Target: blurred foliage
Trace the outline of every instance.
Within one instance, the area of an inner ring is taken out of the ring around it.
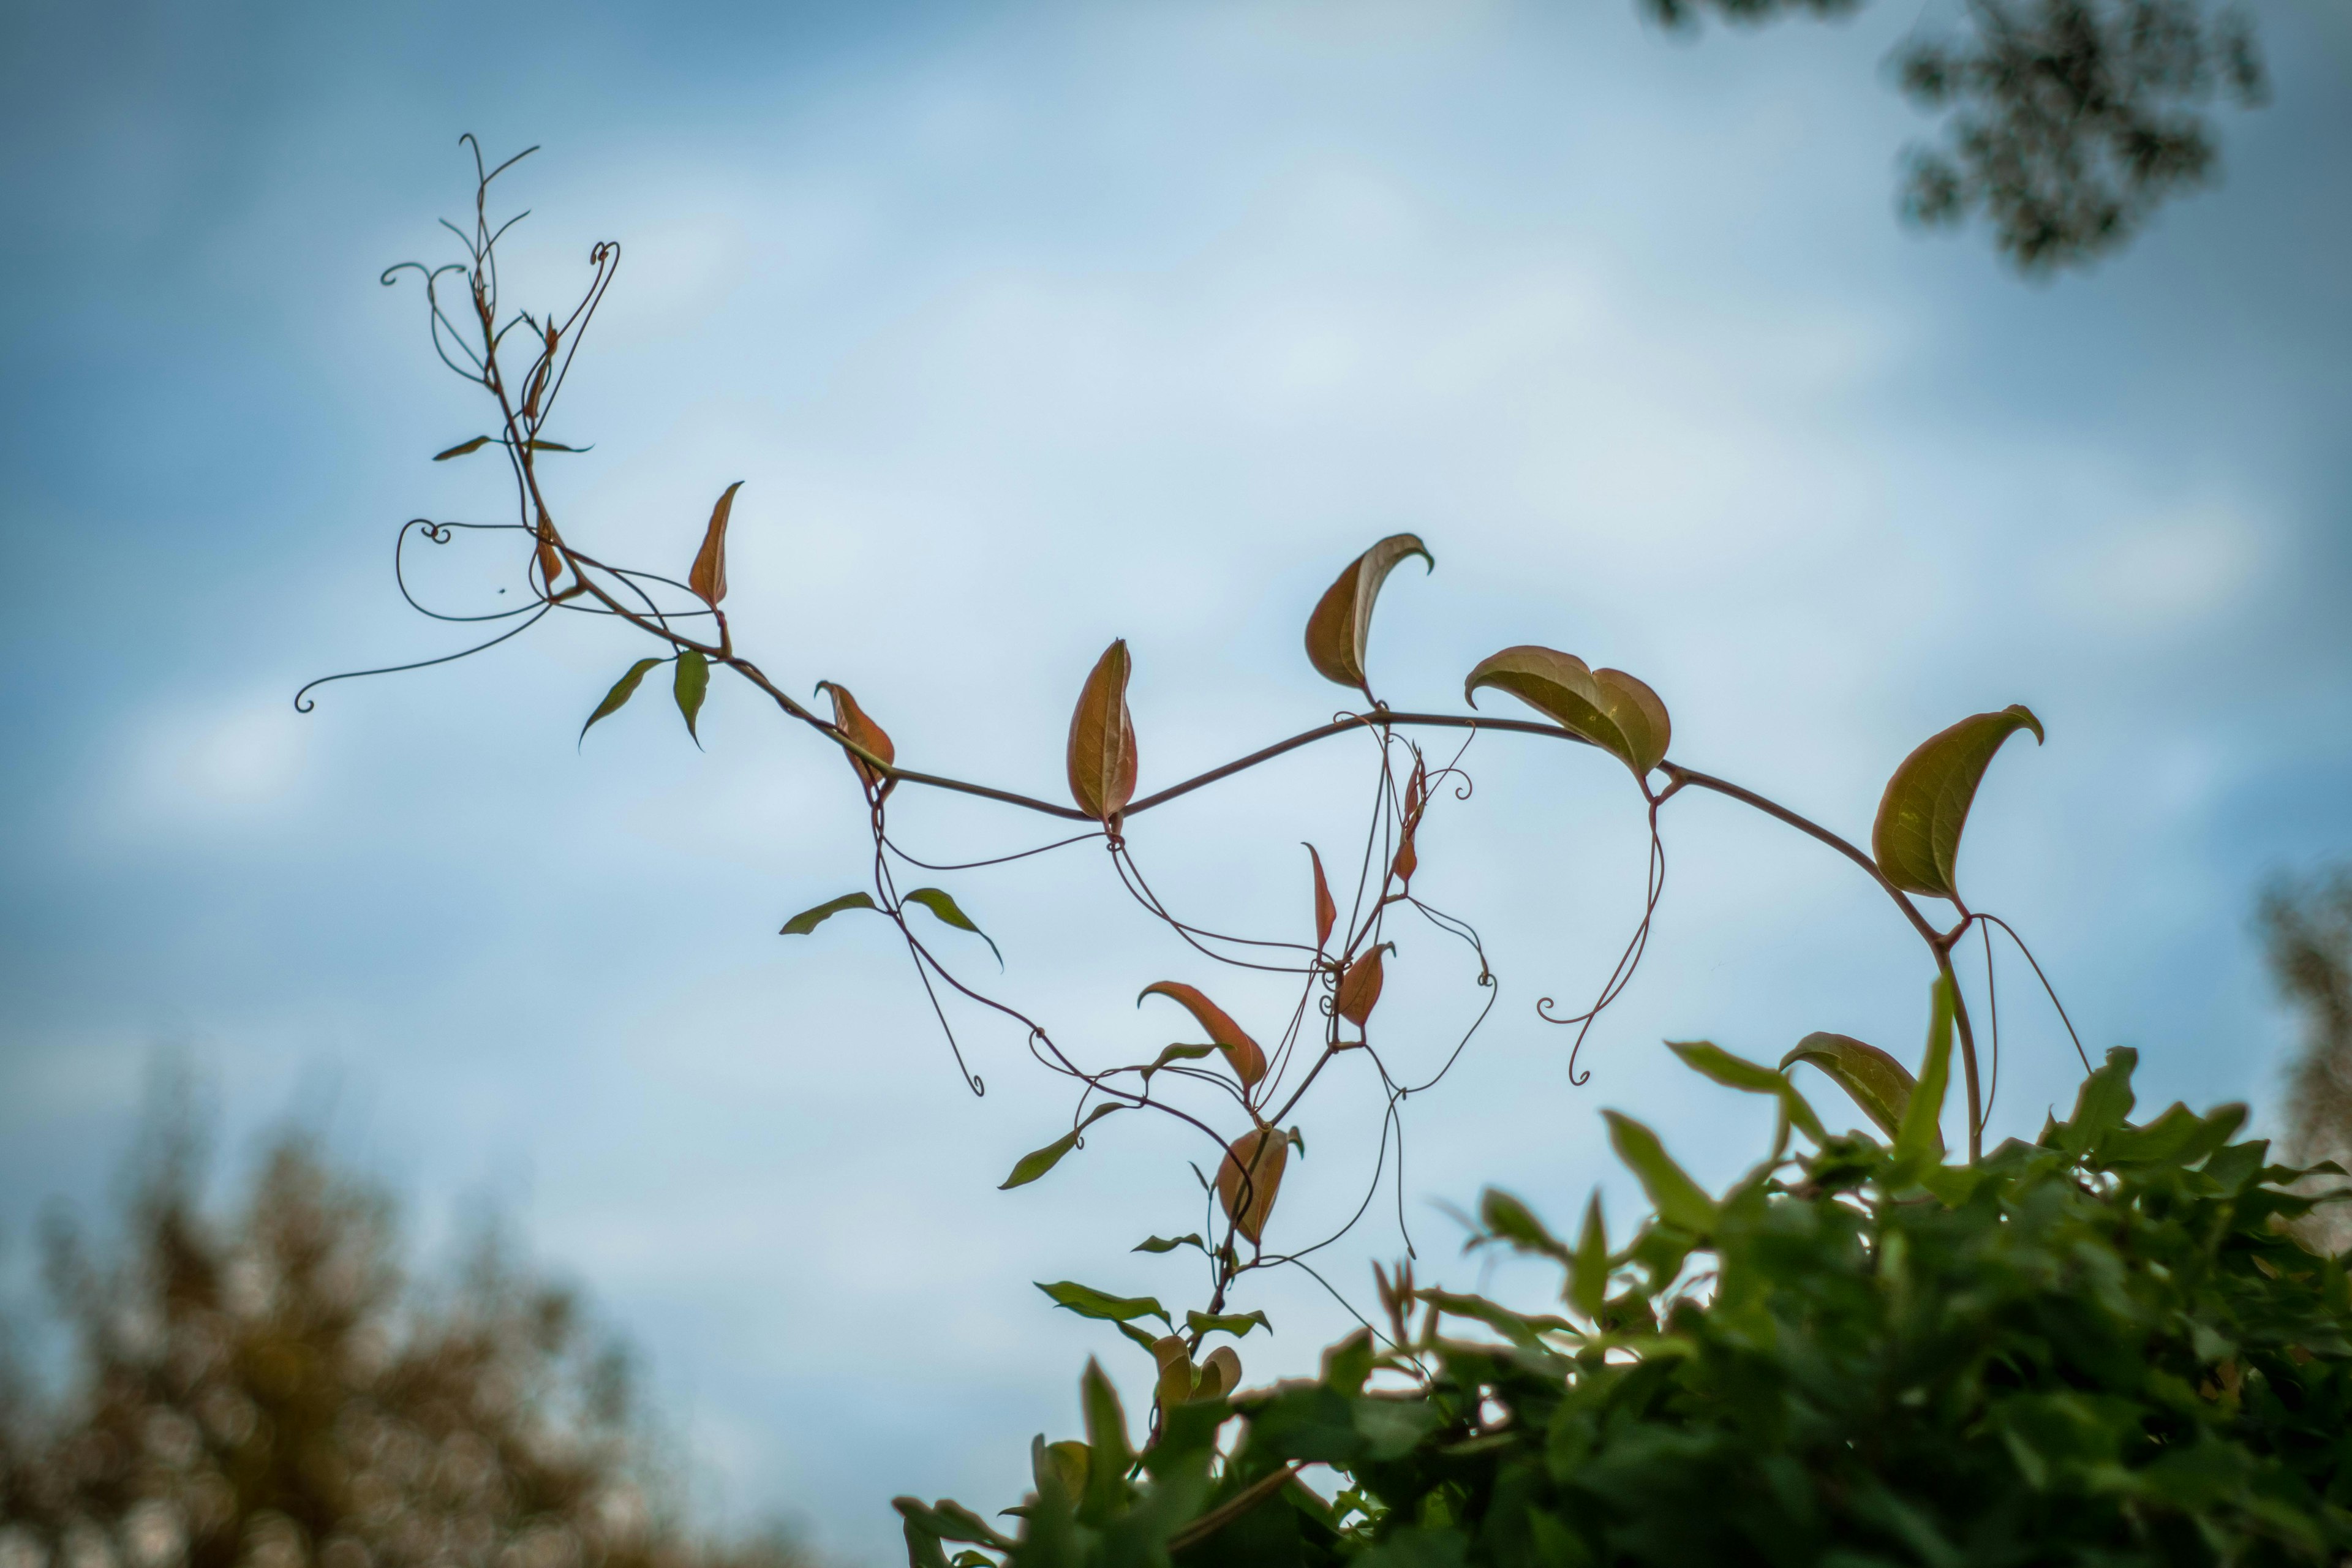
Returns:
[[[2282,992],[2302,1016],[2304,1037],[2288,1072],[2287,1145],[2298,1161],[2332,1161],[2352,1166],[2352,867],[2340,867],[2303,882],[2280,881],[2265,892],[2258,917],[2273,975]],[[2315,1233],[2323,1245],[2339,1248],[2352,1244],[2352,1219],[2339,1211],[2314,1217]]]
[[[1911,150],[1902,198],[1906,216],[1923,225],[1955,225],[1976,214],[1991,222],[1998,248],[2028,274],[2086,263],[2125,244],[2166,199],[2206,184],[2218,172],[2218,148],[2205,110],[2220,95],[2243,107],[2265,100],[2265,76],[2248,18],[2233,6],[2209,10],[2201,0],[1969,0],[1961,29],[1948,36],[1915,38],[1898,49],[1895,62],[1904,92],[1918,106],[1948,116],[1942,146]],[[1691,27],[1705,11],[1734,22],[1756,23],[1799,12],[1824,17],[1853,12],[1861,0],[1643,0],[1650,15],[1670,27]]]
[[[1622,1248],[1609,1250],[1595,1209],[1575,1246],[1556,1238],[1516,1198],[1490,1190],[1475,1240],[1559,1262],[1570,1320],[1387,1279],[1388,1332],[1362,1331],[1328,1352],[1321,1378],[1169,1406],[1154,1442],[1131,1460],[1115,1395],[1092,1366],[1084,1390],[1087,1439],[1034,1448],[1036,1487],[1008,1537],[956,1506],[900,1500],[914,1568],[1151,1563],[1289,1565],[1646,1564],[2341,1563],[2352,1551],[2352,1326],[2345,1259],[2314,1254],[2290,1230],[2316,1200],[2288,1189],[2307,1173],[2271,1163],[2263,1142],[2235,1142],[2243,1107],[2131,1121],[2134,1053],[2119,1049],[2084,1083],[2072,1117],[1970,1164],[1948,1164],[1927,1115],[1907,1114],[1892,1142],[1824,1132],[1803,1157],[1771,1156],[1718,1201],[1698,1191],[1644,1130],[1618,1118],[1618,1144],[1658,1206]],[[1771,1068],[1696,1046],[1684,1058],[1717,1080],[1770,1093]],[[1301,1465],[1329,1466],[1339,1483],[1330,1501],[1296,1479]],[[1781,1139],[1811,1119],[1784,1099]],[[1935,1096],[1932,1064],[1906,1110]]]
[[[151,1128],[117,1237],[102,1247],[68,1220],[52,1224],[46,1237],[49,1291],[74,1348],[63,1397],[44,1402],[17,1364],[0,1382],[0,1568],[795,1568],[808,1560],[781,1536],[719,1545],[689,1535],[619,1348],[595,1332],[573,1294],[523,1269],[492,1233],[479,1238],[453,1279],[421,1287],[404,1277],[387,1196],[331,1166],[311,1142],[290,1136],[272,1147],[237,1215],[222,1224],[202,1210],[200,1146],[183,1111]]]

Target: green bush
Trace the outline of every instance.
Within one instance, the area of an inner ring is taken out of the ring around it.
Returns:
[[[1650,1564],[2337,1563],[2352,1552],[2352,1322],[2344,1258],[2315,1256],[2284,1228],[2315,1203],[2284,1188],[2305,1173],[2268,1163],[2264,1142],[2234,1142],[2243,1107],[2129,1121],[2135,1053],[2117,1049],[2084,1085],[2072,1119],[1969,1164],[1947,1164],[1933,1129],[1945,1059],[1938,1029],[1922,1091],[1887,1116],[1889,1140],[1826,1134],[1784,1076],[1702,1046],[1682,1054],[1718,1080],[1781,1094],[1784,1121],[1819,1134],[1806,1156],[1770,1158],[1717,1202],[1695,1185],[1638,1124],[1612,1117],[1612,1131],[1657,1208],[1624,1247],[1610,1250],[1594,1210],[1578,1244],[1559,1242],[1513,1197],[1489,1191],[1476,1245],[1502,1245],[1559,1259],[1574,1322],[1384,1279],[1390,1332],[1361,1332],[1327,1352],[1321,1380],[1164,1406],[1157,1441],[1131,1461],[1116,1394],[1092,1364],[1084,1384],[1087,1442],[1035,1446],[1036,1485],[1010,1539],[957,1506],[899,1501],[915,1568],[1005,1561],[1021,1568],[1088,1564]],[[1301,1464],[1329,1466],[1343,1486],[1330,1505],[1294,1477]],[[1453,1337],[1448,1321],[1481,1325],[1476,1340]]]

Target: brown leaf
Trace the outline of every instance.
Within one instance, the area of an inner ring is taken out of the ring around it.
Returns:
[[[1391,944],[1382,943],[1363,955],[1349,965],[1339,984],[1336,1005],[1340,1016],[1361,1028],[1379,1000],[1383,984],[1382,953]]]
[[[1433,569],[1433,559],[1416,535],[1396,534],[1381,541],[1346,567],[1311,612],[1305,637],[1307,653],[1316,670],[1335,682],[1369,691],[1364,668],[1365,651],[1374,605],[1386,576],[1406,557],[1418,554]]]
[[[1242,1135],[1229,1148],[1218,1172],[1216,1183],[1221,1203],[1241,1234],[1256,1245],[1279,1188],[1288,1150],[1287,1139],[1277,1130],[1262,1126]]]
[[[1408,828],[1393,861],[1393,874],[1400,882],[1408,884],[1417,868],[1418,861],[1412,832]]]
[[[1146,987],[1139,995],[1139,1004],[1148,994],[1164,994],[1186,1007],[1210,1036],[1212,1042],[1223,1050],[1245,1089],[1253,1087],[1264,1077],[1267,1064],[1259,1045],[1221,1008],[1192,985],[1165,980]]]
[[[1131,664],[1127,646],[1121,638],[1107,648],[1087,678],[1073,714],[1067,749],[1068,784],[1075,802],[1090,816],[1111,826],[1133,795],[1137,773],[1137,751],[1125,694]]]
[[[536,539],[536,553],[544,588],[551,595],[564,569],[564,560],[551,520],[543,510],[540,513]]]
[[[732,501],[742,481],[731,483],[716,502],[703,541],[687,580],[689,589],[715,608],[727,594],[725,544]]]
[[[832,700],[835,726],[849,739],[887,763],[895,763],[895,748],[887,733],[862,710],[847,689],[832,681],[819,681],[818,688],[826,691]],[[878,788],[878,797],[886,796],[895,785],[896,778],[882,774],[863,760],[851,753],[848,759],[860,780],[869,790]]]
[[[1205,1357],[1201,1366],[1195,1397],[1209,1398],[1231,1394],[1238,1386],[1243,1372],[1237,1352],[1229,1345],[1221,1345]]]
[[[1318,953],[1327,946],[1336,921],[1336,909],[1318,851],[1308,844],[1313,868],[1315,887],[1315,911]]]

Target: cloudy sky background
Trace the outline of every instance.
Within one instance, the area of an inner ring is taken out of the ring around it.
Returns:
[[[290,1119],[396,1186],[427,1249],[468,1210],[500,1208],[635,1341],[714,1512],[799,1514],[830,1550],[888,1560],[895,1491],[1014,1501],[1031,1431],[1069,1432],[1083,1356],[1140,1359],[1030,1288],[1058,1277],[1192,1300],[1183,1266],[1124,1248],[1198,1222],[1187,1144],[1118,1121],[1045,1184],[993,1190],[1069,1107],[1005,1030],[971,1026],[972,1100],[878,921],[780,942],[782,917],[861,883],[860,808],[845,768],[737,685],[714,690],[698,753],[656,689],[573,749],[579,720],[638,649],[604,625],[555,624],[475,662],[288,699],[309,677],[458,647],[398,602],[388,564],[404,518],[498,519],[495,468],[425,461],[484,418],[427,351],[417,290],[375,284],[388,261],[444,258],[469,192],[460,130],[500,153],[543,142],[499,194],[534,210],[508,252],[512,302],[567,301],[595,237],[627,247],[559,432],[596,450],[552,472],[567,531],[595,552],[682,573],[714,495],[738,479],[731,616],[741,643],[789,688],[849,682],[916,764],[1057,797],[1068,704],[1104,643],[1129,638],[1146,790],[1325,719],[1340,699],[1298,653],[1304,616],[1341,563],[1382,533],[1420,531],[1439,566],[1392,579],[1372,640],[1381,687],[1397,706],[1451,707],[1477,658],[1536,640],[1641,673],[1674,710],[1677,754],[1863,837],[1885,773],[1918,739],[1969,711],[2028,701],[2051,732],[2000,757],[1979,802],[1964,876],[2032,940],[2093,1047],[2139,1046],[2146,1100],[2272,1099],[2285,1040],[2246,921],[2264,878],[2352,852],[2351,13],[2305,0],[2260,9],[2277,101],[2223,121],[2227,177],[2090,275],[2022,284],[1984,240],[1906,233],[1891,210],[1899,150],[1928,129],[1888,87],[1887,52],[1944,12],[1882,3],[1853,22],[1669,38],[1614,5],[842,7],[14,5],[5,19],[0,530],[13,585],[0,633],[0,1292],[26,1304],[40,1206],[101,1202],[160,1054],[192,1061],[218,1105],[226,1170]],[[1666,810],[1672,878],[1648,966],[1591,1041],[1581,1090],[1534,1000],[1590,994],[1637,911],[1643,838],[1628,782],[1593,756],[1489,737],[1424,839],[1423,890],[1486,932],[1503,996],[1455,1075],[1409,1107],[1403,1210],[1428,1271],[1475,1283],[1444,1210],[1498,1181],[1564,1220],[1596,1181],[1633,1214],[1598,1137],[1603,1104],[1649,1118],[1709,1181],[1728,1180],[1766,1134],[1757,1109],[1688,1079],[1657,1043],[1698,1035],[1764,1057],[1822,1027],[1916,1050],[1928,971],[1895,915],[1853,870],[1772,823],[1696,794]],[[948,881],[1005,950],[1005,993],[1105,1062],[1185,1033],[1128,1002],[1150,979],[1201,981],[1270,1034],[1279,991],[1217,978],[1123,901],[1092,847]],[[1302,837],[1337,856],[1356,834],[1363,755],[1327,747],[1142,819],[1134,847],[1166,895],[1209,923],[1293,935],[1307,921]],[[1353,1209],[1372,1164],[1377,1101],[1335,1068],[1276,1222],[1302,1237]],[[1381,1019],[1401,1059],[1439,1060],[1481,998],[1460,949],[1408,931]],[[2030,1133],[2071,1090],[2072,1052],[2009,963],[1998,1133]],[[1043,841],[1034,819],[903,790],[893,816],[917,852],[954,859]],[[1303,1369],[1348,1321],[1310,1280],[1259,1294],[1281,1333],[1242,1347],[1253,1378]],[[1346,1291],[1402,1247],[1391,1204],[1328,1258]],[[513,563],[454,545],[425,582],[480,605]]]

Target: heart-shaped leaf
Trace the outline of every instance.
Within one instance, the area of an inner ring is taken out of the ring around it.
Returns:
[[[943,922],[973,934],[981,935],[1003,966],[1002,955],[995,943],[961,909],[951,896],[942,889],[926,887],[911,890],[904,895],[904,901],[919,904],[928,910]]]
[[[1261,1127],[1244,1133],[1229,1147],[1219,1167],[1215,1184],[1223,1207],[1238,1230],[1254,1244],[1258,1243],[1279,1188],[1287,1154],[1288,1142],[1276,1130]]]
[[[1118,1102],[1099,1105],[1074,1129],[1051,1143],[1022,1157],[1016,1163],[1006,1180],[1000,1184],[1000,1190],[1009,1190],[1035,1181],[1050,1171],[1066,1155],[1076,1148],[1084,1131],[1104,1117],[1125,1107]]]
[[[1331,584],[1311,613],[1305,635],[1307,653],[1315,668],[1331,681],[1370,692],[1364,665],[1368,636],[1375,602],[1387,575],[1408,556],[1420,555],[1433,572],[1433,558],[1417,536],[1399,533],[1381,540],[1349,564]]]
[[[2008,738],[2021,729],[2031,729],[2039,743],[2045,739],[2041,722],[2027,708],[2013,704],[2000,711],[1975,714],[1929,738],[1906,758],[1886,784],[1874,825],[1873,851],[1881,870],[1892,884],[1905,891],[1956,899],[1956,857],[1973,798],[1991,758]]]
[[[819,925],[835,914],[854,909],[876,910],[877,906],[871,896],[864,892],[854,892],[833,900],[805,910],[788,921],[779,933],[785,935],[810,934]]]
[[[492,441],[493,437],[483,434],[436,454],[433,460],[438,462],[475,452]]]
[[[827,692],[833,706],[835,727],[846,738],[885,763],[895,763],[895,746],[887,732],[863,710],[848,689],[830,680],[819,681],[817,689]],[[861,758],[851,752],[848,758],[861,783],[871,791],[878,787],[877,798],[886,797],[897,782],[895,777],[883,774]]]
[[[1225,1056],[1245,1089],[1255,1086],[1265,1074],[1266,1061],[1260,1046],[1223,1010],[1192,985],[1165,980],[1148,986],[1138,995],[1138,1006],[1145,997],[1154,994],[1167,995],[1187,1008]],[[1165,1054],[1154,1067],[1163,1065],[1170,1058]]]
[[[1075,802],[1090,816],[1110,826],[1132,797],[1137,775],[1137,750],[1125,694],[1131,666],[1124,639],[1114,641],[1099,658],[1084,685],[1071,721],[1067,751],[1068,783]]]
[[[1591,669],[1579,658],[1532,644],[1505,649],[1480,662],[1465,681],[1465,697],[1475,706],[1474,690],[1486,686],[1507,691],[1572,732],[1618,757],[1639,777],[1646,777],[1665,757],[1671,736],[1670,719],[1664,704],[1647,685],[1630,674],[1612,668]]]
[[[1772,1095],[1779,1100],[1790,1121],[1819,1146],[1828,1136],[1816,1113],[1783,1072],[1747,1060],[1706,1041],[1668,1042],[1668,1047],[1690,1068],[1723,1086],[1748,1092]]]
[[[1603,1110],[1616,1152],[1634,1173],[1662,1219],[1703,1237],[1712,1233],[1719,1214],[1716,1202],[1665,1152],[1654,1131],[1642,1123],[1612,1110]]]
[[[689,589],[715,608],[727,594],[727,581],[725,547],[732,501],[743,481],[731,483],[716,502],[706,530],[706,534],[690,570],[688,584]]]
[[[707,658],[697,649],[688,648],[677,656],[673,685],[674,698],[692,737],[699,745],[697,721],[709,688],[709,674]]]
[[[636,661],[612,687],[583,725],[581,733],[583,740],[588,728],[619,710],[633,697],[646,674],[662,661],[649,658]]]
[[[1913,1075],[1888,1053],[1844,1035],[1819,1032],[1808,1035],[1780,1060],[1783,1072],[1801,1062],[1817,1067],[1835,1082],[1889,1139],[1895,1138],[1915,1088]]]
[[[1393,944],[1382,943],[1365,953],[1349,965],[1339,982],[1335,1006],[1339,1015],[1361,1029],[1379,999],[1383,986],[1382,953]]]

